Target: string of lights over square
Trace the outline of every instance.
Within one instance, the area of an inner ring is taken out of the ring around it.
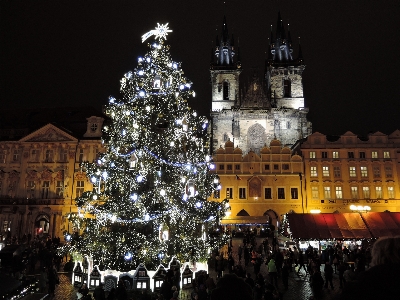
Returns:
[[[94,163],[83,162],[82,168],[94,186],[93,190],[85,192],[75,200],[79,212],[69,214],[68,218],[77,229],[75,233],[65,232],[67,243],[60,251],[70,253],[77,258],[85,256],[93,257],[94,262],[108,269],[127,270],[143,262],[150,269],[163,262],[167,263],[174,255],[181,261],[199,261],[207,259],[210,249],[220,248],[227,241],[227,236],[220,234],[217,229],[220,221],[228,208],[228,199],[221,202],[206,201],[215,189],[220,189],[218,177],[210,172],[214,167],[209,152],[209,135],[207,131],[208,121],[205,117],[200,116],[188,106],[188,100],[196,95],[191,89],[191,83],[183,74],[180,64],[172,60],[169,52],[170,46],[165,44],[167,34],[172,31],[165,25],[158,24],[157,28],[142,36],[143,41],[154,35],[156,40],[148,45],[150,49],[143,57],[139,57],[137,67],[124,75],[120,82],[120,100],[110,96],[105,112],[110,119],[103,127],[103,143],[107,151],[99,155],[98,161]]]

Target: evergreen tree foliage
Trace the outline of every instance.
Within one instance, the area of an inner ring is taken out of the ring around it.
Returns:
[[[138,65],[133,71],[127,72],[121,80],[120,99],[110,97],[104,112],[111,120],[103,126],[103,141],[106,151],[100,154],[95,163],[82,163],[82,168],[93,185],[93,190],[84,192],[82,196],[76,199],[78,213],[67,216],[77,229],[76,233],[71,235],[71,240],[61,249],[80,257],[88,255],[97,263],[109,269],[126,270],[135,268],[139,263],[143,263],[149,268],[154,268],[161,263],[166,264],[174,255],[181,261],[201,261],[208,257],[210,249],[220,248],[226,241],[226,236],[218,234],[216,229],[227,208],[227,200],[216,202],[207,200],[211,193],[220,188],[216,175],[210,172],[214,167],[209,154],[208,118],[200,116],[188,106],[188,100],[196,96],[191,87],[192,83],[185,77],[180,64],[172,60],[170,53],[170,46],[165,44],[166,33],[156,35],[155,41],[148,44],[150,50],[142,57],[138,58]]]

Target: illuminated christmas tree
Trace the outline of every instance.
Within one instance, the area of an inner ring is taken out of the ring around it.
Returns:
[[[143,263],[149,268],[153,268],[162,262],[167,263],[174,255],[181,261],[201,261],[208,257],[210,249],[220,248],[226,241],[226,236],[215,234],[214,230],[225,213],[227,204],[226,200],[220,202],[206,201],[214,190],[220,188],[218,178],[209,172],[214,166],[209,155],[209,136],[207,132],[208,120],[204,117],[200,116],[188,106],[188,100],[196,95],[191,88],[191,83],[183,74],[180,64],[171,59],[169,48],[164,42],[169,31],[167,24],[159,26],[143,36],[143,41],[154,34],[155,42],[149,44],[150,50],[147,54],[139,58],[137,67],[124,75],[121,80],[120,99],[110,97],[105,111],[111,121],[103,127],[103,141],[107,152],[100,154],[96,163],[85,163],[81,166],[93,184],[93,191],[88,191],[76,200],[79,214],[70,214],[69,219],[79,229],[77,234],[65,234],[70,240],[63,250],[79,256],[89,255],[96,262],[110,269],[123,270],[135,268],[139,263]]]

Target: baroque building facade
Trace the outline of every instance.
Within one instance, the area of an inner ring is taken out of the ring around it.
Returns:
[[[311,133],[311,124],[307,119],[308,109],[305,107],[302,78],[305,66],[300,47],[298,53],[298,58],[294,58],[290,31],[286,31],[279,13],[275,37],[271,31],[268,58],[265,63],[265,72],[262,79],[254,77],[246,88],[240,91],[240,75],[242,71],[239,52],[236,56],[233,37],[229,37],[227,24],[225,16],[223,22],[223,28],[221,38],[217,37],[215,52],[211,62],[210,71],[212,90],[212,107],[211,111],[213,152],[229,139],[245,153],[251,150],[259,154],[261,149],[275,139],[280,140],[283,145],[288,146],[294,145],[296,141],[305,137]]]
[[[332,137],[317,132],[307,137],[304,141],[300,141],[296,148],[300,150],[303,156],[306,187],[305,200],[307,204],[306,212],[319,211],[324,213],[343,212],[351,212],[350,205],[361,206],[369,206],[371,211],[380,212],[388,211],[393,212],[400,212],[400,198],[399,179],[400,169],[399,165],[400,141],[400,131],[396,130],[392,134],[388,135],[378,132],[369,135],[365,138],[361,138],[349,131],[340,136]]]
[[[66,213],[77,212],[74,199],[79,196],[86,190],[90,190],[93,186],[79,166],[82,161],[93,161],[103,149],[100,138],[102,133],[101,129],[104,119],[103,115],[90,108],[64,108],[60,109],[37,109],[12,111],[6,110],[1,112],[0,137],[0,233],[3,239],[20,239],[23,235],[37,236],[61,236],[64,231],[72,231],[65,217]]]
[[[274,139],[257,153],[252,150],[245,154],[238,146],[234,147],[234,143],[229,140],[217,150],[213,157],[215,165],[215,173],[218,174],[222,189],[217,189],[209,200],[229,199],[230,209],[227,216],[222,220],[222,224],[271,224],[275,226],[279,225],[280,216],[288,212],[305,213],[303,161],[300,155],[295,154],[289,147],[283,146],[279,140]]]

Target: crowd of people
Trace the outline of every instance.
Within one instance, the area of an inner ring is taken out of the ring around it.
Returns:
[[[319,299],[323,293],[324,289],[341,290],[335,294],[341,299],[397,299],[392,296],[400,294],[400,237],[378,239],[371,248],[367,245],[358,245],[351,242],[347,247],[340,242],[328,246],[320,252],[310,246],[306,249],[300,249],[295,246],[288,248],[280,248],[275,238],[265,238],[261,243],[257,244],[261,239],[252,231],[247,231],[240,244],[234,247],[231,239],[227,245],[221,249],[216,249],[211,258],[216,274],[216,281],[208,273],[200,274],[192,281],[193,286],[190,293],[190,300],[240,299],[245,300],[272,300],[283,299],[284,290],[289,289],[289,274],[307,279],[313,291],[313,299]],[[60,265],[64,258],[58,255],[56,250],[59,245],[59,239],[50,237],[44,238],[36,237],[30,241],[26,240],[27,247],[23,253],[24,269],[9,273],[21,281],[29,275],[39,274],[39,288],[41,292],[49,294],[50,299],[54,298],[55,287],[59,282],[58,273]],[[135,299],[179,300],[181,281],[180,265],[169,269],[165,275],[165,279],[159,291],[154,293],[143,291],[139,294],[135,294],[134,299],[128,292],[124,282],[120,280],[117,287],[106,293],[102,284],[93,291],[89,291],[86,282],[77,291],[77,299],[86,300],[127,300]],[[336,273],[338,280],[333,280]],[[262,266],[266,271],[261,272]]]

